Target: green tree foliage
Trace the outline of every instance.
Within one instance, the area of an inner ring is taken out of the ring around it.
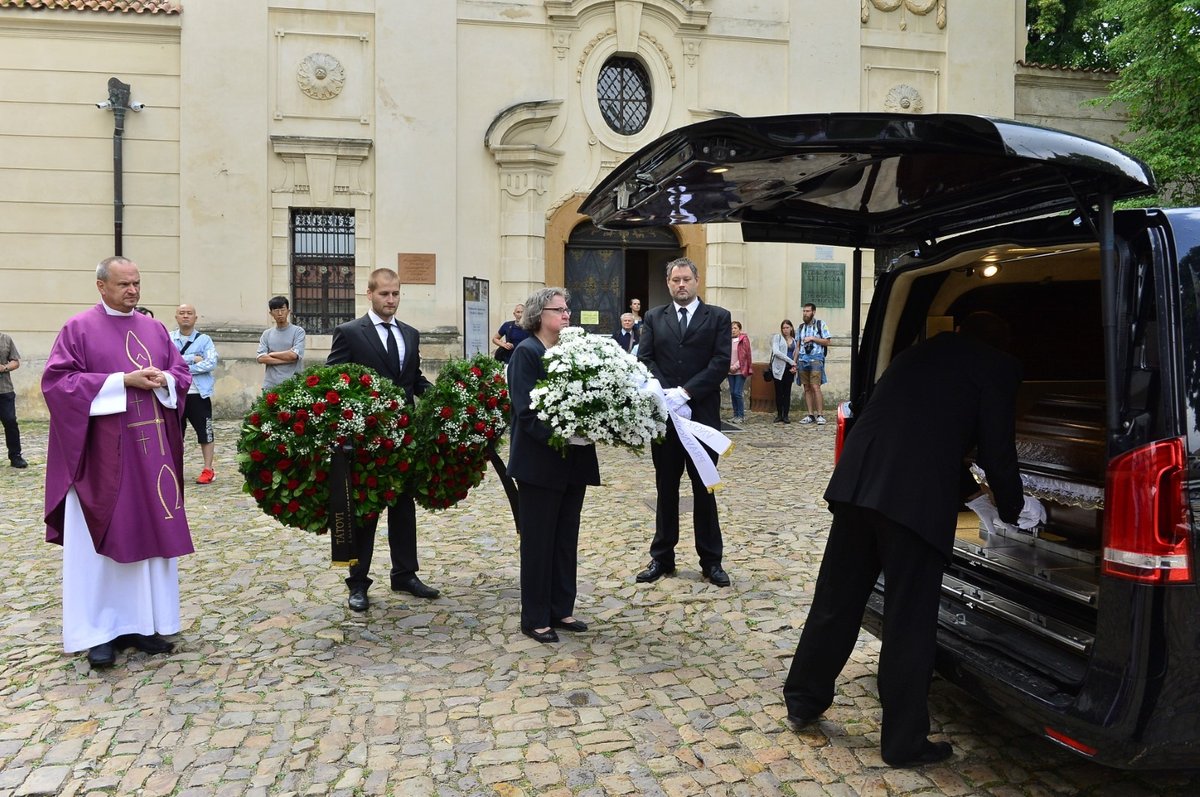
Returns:
[[[1113,21],[1101,17],[1101,6],[1105,0],[1027,0],[1026,18],[1028,38],[1025,58],[1027,62],[1057,66],[1090,69],[1112,69],[1118,66],[1111,58],[1105,44],[1117,33]]]
[[[1200,0],[1101,0],[1103,17],[1119,21],[1121,30],[1108,45],[1110,56],[1122,66],[1118,79],[1112,84],[1108,101],[1122,103],[1127,109],[1130,121],[1127,148],[1150,165],[1162,188],[1162,201],[1176,205],[1200,205]]]

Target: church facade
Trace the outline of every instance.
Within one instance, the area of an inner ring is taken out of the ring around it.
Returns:
[[[667,300],[662,265],[683,254],[700,265],[703,299],[726,307],[752,337],[756,359],[765,359],[771,335],[809,300],[840,340],[849,336],[850,251],[831,247],[744,243],[734,226],[682,227],[629,235],[601,231],[577,212],[584,195],[624,158],[668,130],[716,116],[858,111],[957,112],[1029,119],[1109,140],[1123,128],[1118,117],[1078,101],[1103,94],[1108,77],[1023,66],[1025,0],[980,3],[964,0],[727,0],[191,0],[0,0],[0,136],[0,328],[14,336],[28,366],[15,374],[23,418],[44,413],[37,384],[46,354],[64,320],[95,302],[93,266],[117,247],[142,267],[144,304],[171,328],[176,304],[192,303],[222,355],[214,399],[219,413],[240,414],[260,389],[262,369],[253,359],[270,297],[284,294],[309,335],[307,363],[323,362],[334,325],[364,312],[367,275],[376,267],[397,268],[403,281],[399,317],[420,329],[427,366],[481,347],[534,287],[563,284],[571,291],[575,323],[610,333],[633,297],[646,308]],[[847,351],[840,345],[831,353],[831,394],[845,390]]]

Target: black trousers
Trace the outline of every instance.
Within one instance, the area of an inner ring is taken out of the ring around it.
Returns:
[[[391,574],[392,578],[411,576],[419,570],[416,543],[415,502],[410,495],[402,495],[387,509],[388,538],[391,560]],[[369,587],[373,582],[369,575],[378,521],[377,518],[366,523],[358,530],[357,563],[349,568],[349,576],[345,581],[350,588],[358,585]]]
[[[22,455],[22,451],[16,414],[15,393],[0,393],[0,422],[3,426],[7,450],[10,461]]]
[[[914,532],[875,511],[841,503],[834,508],[834,516],[809,613],[783,689],[789,715],[811,718],[825,711],[833,702],[835,681],[856,643],[866,602],[881,570],[885,579],[885,609],[877,685],[883,709],[881,752],[885,763],[907,762],[919,753],[929,733],[928,692],[934,663],[938,612],[944,558]]]
[[[704,484],[697,470],[688,457],[672,424],[668,423],[664,443],[651,445],[652,459],[654,464],[657,495],[656,530],[650,549],[651,558],[670,568],[675,567],[675,548],[678,542],[680,522],[679,503],[680,481],[685,468],[692,484],[695,543],[701,569],[722,564],[723,544],[715,497]],[[714,463],[719,459],[717,453],[704,448]]]
[[[520,549],[521,622],[524,627],[535,629],[549,627],[551,622],[572,616],[577,593],[576,582],[580,518],[586,490],[586,485],[570,485],[561,490],[537,486],[518,480],[518,497],[521,526]]]
[[[795,379],[795,375],[786,369],[783,378],[774,380],[775,403],[777,416],[788,420],[791,403],[792,387]]]

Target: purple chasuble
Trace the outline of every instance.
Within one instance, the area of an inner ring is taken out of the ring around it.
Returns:
[[[45,514],[47,541],[62,545],[65,501],[70,487],[75,488],[97,553],[126,564],[156,557],[170,558],[194,552],[183,503],[181,414],[192,376],[163,324],[136,312],[128,316],[108,315],[102,303],[68,320],[56,339],[42,377],[42,390],[51,415],[47,459]],[[164,408],[152,391],[126,387],[126,411],[109,415],[90,416],[91,404],[112,372],[127,373],[151,366],[172,374],[176,383],[177,409]]]

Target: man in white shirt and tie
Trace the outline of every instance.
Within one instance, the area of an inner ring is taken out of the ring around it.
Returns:
[[[372,306],[364,316],[340,325],[335,329],[327,364],[353,363],[370,367],[405,391],[406,402],[410,404],[431,385],[420,370],[419,334],[416,329],[395,319],[400,293],[400,280],[395,270],[381,268],[370,274],[366,295]],[[418,597],[432,599],[439,595],[439,591],[422,583],[416,574],[419,568],[416,545],[415,503],[412,495],[400,495],[388,509],[388,537],[392,563],[390,581],[392,590],[408,592]],[[351,566],[346,580],[349,590],[348,607],[361,613],[369,607],[367,590],[372,582],[369,576],[377,520],[363,523],[358,532],[357,564]]]

